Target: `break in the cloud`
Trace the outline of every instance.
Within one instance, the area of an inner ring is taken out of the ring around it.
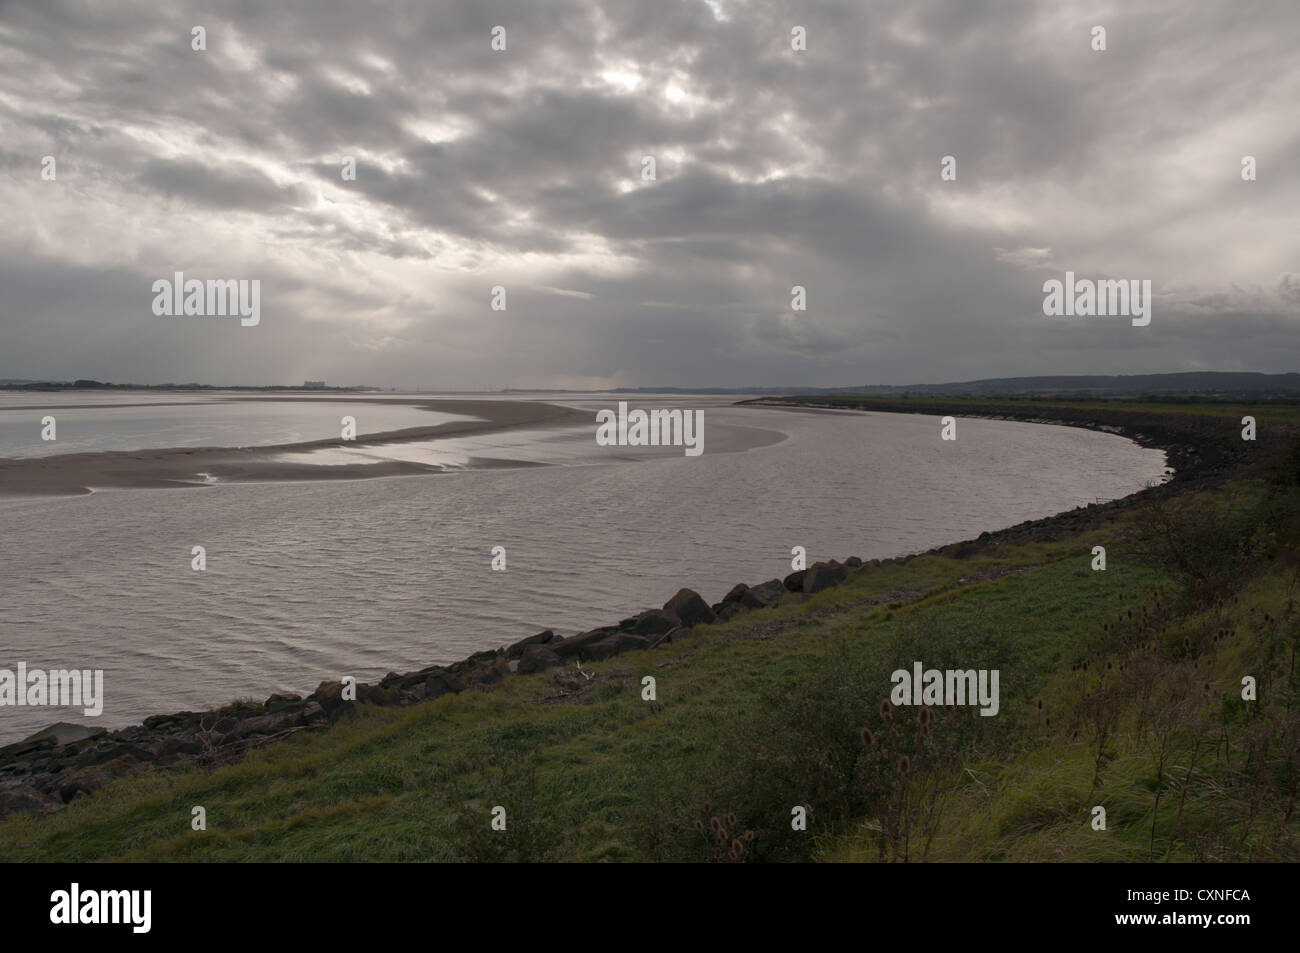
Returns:
[[[117,381],[293,382],[308,378],[415,387],[905,383],[1022,374],[1220,369],[1293,370],[1300,310],[1300,132],[1293,119],[1300,92],[1300,9],[1290,0],[1252,4],[949,2],[791,4],[733,0],[342,3],[227,4],[13,0],[0,6],[0,377],[88,376]],[[1142,330],[1123,320],[1045,318],[1041,282],[1067,269],[1092,277],[1151,278],[1156,294],[1154,321]],[[199,278],[260,278],[262,323],[153,316],[151,283],[178,270]],[[807,288],[808,311],[791,311],[791,286]],[[507,288],[507,311],[489,309],[492,286]],[[1258,181],[1241,180],[1242,156],[1256,157]],[[1107,51],[1090,49],[1093,26],[1107,28]],[[791,27],[806,29],[807,51],[791,50]],[[506,27],[507,50],[489,48],[495,25]],[[956,181],[940,180],[945,155],[957,159]],[[191,49],[191,28],[204,26],[207,50]],[[340,176],[343,156],[356,157],[356,181]],[[56,180],[40,177],[45,155],[57,158]],[[645,155],[655,157],[657,179],[641,180]]]

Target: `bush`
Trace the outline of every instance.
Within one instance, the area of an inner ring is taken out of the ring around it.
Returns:
[[[662,859],[731,860],[730,852],[716,850],[717,831],[711,820],[716,815],[729,833],[752,832],[739,854],[747,861],[811,860],[820,838],[854,828],[864,820],[880,829],[879,849],[882,860],[921,860],[939,820],[949,791],[959,778],[960,760],[992,726],[973,708],[896,708],[889,704],[892,672],[921,660],[927,668],[1005,668],[1006,645],[977,612],[946,624],[924,628],[906,616],[896,626],[887,648],[869,652],[851,636],[834,643],[788,684],[765,694],[757,714],[749,713],[727,725],[712,765],[677,787],[675,800],[658,799],[642,828],[660,832],[655,855]],[[793,809],[802,806],[807,810],[807,831],[792,829]],[[719,811],[701,818],[698,804],[720,805]]]
[[[1141,527],[1146,543],[1145,555],[1173,573],[1185,595],[1190,598],[1194,606],[1207,606],[1236,592],[1255,566],[1276,556],[1295,529],[1298,508],[1295,492],[1263,492],[1257,487],[1225,491],[1225,499],[1216,503],[1188,494],[1170,499],[1151,498],[1141,513]]]

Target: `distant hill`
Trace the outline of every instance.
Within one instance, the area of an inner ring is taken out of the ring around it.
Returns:
[[[831,394],[1026,397],[1162,397],[1263,398],[1300,399],[1300,373],[1268,374],[1253,372],[1183,372],[1176,373],[1137,375],[1077,375],[1004,378],[933,384],[887,385],[865,385],[842,387],[756,386],[748,387],[626,387],[612,389],[613,393],[643,394],[652,393],[685,394],[756,394],[760,395]],[[566,391],[537,389],[505,389],[504,393],[558,393]]]
[[[1188,396],[1224,397],[1281,397],[1300,398],[1300,373],[1266,374],[1254,372],[1184,372],[1167,374],[1048,376],[992,379],[936,384],[894,385],[868,385],[857,388],[838,388],[825,391],[832,393],[899,394],[950,396],[982,396],[1019,397],[1042,396],[1133,397]]]

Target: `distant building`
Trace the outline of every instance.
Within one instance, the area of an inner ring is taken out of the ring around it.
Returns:
[[[303,385],[305,389],[323,389],[325,386],[325,381],[305,381]]]

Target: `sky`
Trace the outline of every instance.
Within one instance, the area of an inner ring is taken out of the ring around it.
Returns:
[[[1065,2],[743,2],[739,0],[457,0],[453,2],[0,2],[0,378],[92,378],[122,383],[278,384],[312,379],[406,389],[812,386],[919,383],[1044,374],[1116,374],[1208,370],[1297,371],[1300,336],[1300,6],[1292,0]],[[1151,281],[1152,322],[1139,328],[1124,316],[1044,315],[1044,282],[1069,271],[1082,278]],[[260,323],[245,327],[237,317],[154,314],[154,283],[179,272],[188,278],[259,281]],[[1243,179],[1243,156],[1254,157],[1255,179]],[[806,310],[794,309],[793,287],[803,287]]]

